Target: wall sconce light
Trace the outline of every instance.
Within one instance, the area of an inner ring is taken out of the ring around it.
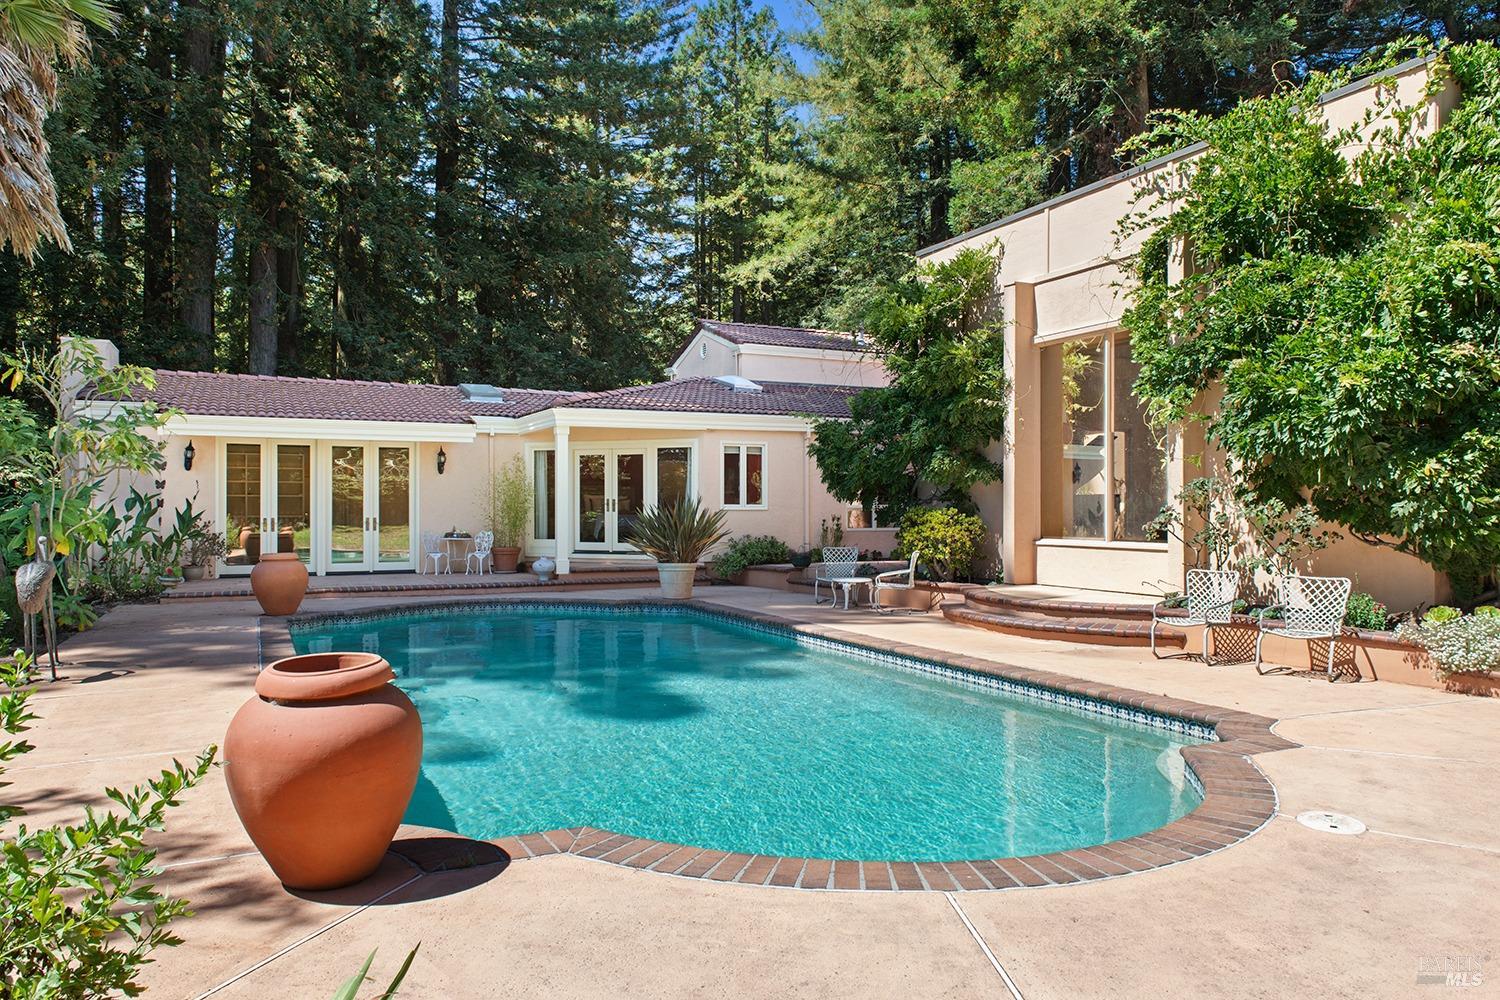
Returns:
[[[186,446],[183,453],[183,464],[185,471],[191,471],[195,455],[195,449],[191,439]]]
[[[447,462],[447,457],[445,452],[441,446],[436,456],[436,464],[438,475],[444,474]]]

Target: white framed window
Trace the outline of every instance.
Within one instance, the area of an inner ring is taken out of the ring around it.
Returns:
[[[727,443],[723,446],[721,463],[722,477],[721,506],[725,508],[762,509],[767,508],[766,479],[766,446],[762,443]]]

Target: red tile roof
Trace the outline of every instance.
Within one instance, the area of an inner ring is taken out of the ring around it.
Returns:
[[[868,349],[858,344],[853,335],[843,332],[820,329],[723,322],[705,319],[699,321],[698,329],[708,331],[732,343],[823,350],[861,351]]]
[[[132,398],[203,415],[412,422],[467,423],[473,415],[515,417],[541,411],[570,393],[523,389],[503,389],[504,403],[472,402],[455,386],[157,370],[154,390],[137,390]]]
[[[559,408],[609,408],[679,412],[775,415],[810,415],[826,417],[849,417],[848,399],[862,388],[856,387],[806,383],[760,382],[761,392],[739,391],[709,376],[652,384],[578,395],[558,403]]]
[[[766,382],[761,392],[737,391],[711,378],[697,378],[597,392],[573,392],[508,388],[500,389],[504,403],[472,401],[456,386],[157,370],[154,390],[137,390],[131,398],[202,415],[311,419],[446,423],[461,424],[476,416],[520,417],[555,407],[612,408],[655,411],[783,415],[849,416],[847,399],[859,388],[828,385]]]

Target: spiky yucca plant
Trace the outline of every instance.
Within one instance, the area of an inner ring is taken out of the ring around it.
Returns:
[[[633,527],[631,540],[639,549],[662,563],[676,564],[697,563],[705,552],[728,535],[724,525],[724,512],[720,510],[709,511],[703,508],[696,497],[684,497],[673,505],[652,507],[639,516]]]

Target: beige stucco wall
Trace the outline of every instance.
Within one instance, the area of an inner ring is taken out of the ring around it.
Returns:
[[[752,380],[800,382],[875,387],[890,384],[890,373],[876,356],[840,351],[824,351],[733,345],[701,331],[687,345],[670,369],[675,378],[712,377],[723,375],[739,375]]]
[[[1038,545],[1049,500],[1044,494],[1043,459],[1057,450],[1057,441],[1049,439],[1040,402],[1041,379],[1058,377],[1040,364],[1040,345],[1080,336],[1093,336],[1114,329],[1128,304],[1130,278],[1122,265],[1148,235],[1142,230],[1122,239],[1117,224],[1134,209],[1135,194],[1152,187],[1168,191],[1178,184],[1178,170],[1198,154],[1191,149],[1045,203],[1029,211],[919,256],[931,264],[950,259],[967,248],[985,249],[1001,258],[995,290],[1004,307],[1006,363],[1015,387],[1006,422],[1011,444],[1005,455],[1005,480],[974,492],[973,497],[998,534],[1007,581],[1145,593],[1148,581],[1180,579],[1187,555],[1180,544],[1170,543],[1165,552],[1095,547],[1061,548]],[[1440,576],[1413,558],[1348,539],[1318,556],[1314,570],[1356,577],[1358,586],[1399,609],[1445,597],[1448,589]],[[1428,65],[1410,65],[1372,85],[1354,86],[1326,96],[1319,110],[1333,129],[1360,122],[1386,89],[1407,107],[1424,106],[1420,127],[1434,130],[1458,100],[1451,84],[1435,95],[1426,96]],[[1186,480],[1199,474],[1201,438],[1174,430],[1168,436],[1168,484],[1173,493]],[[1352,143],[1344,152],[1352,156],[1361,146]]]

